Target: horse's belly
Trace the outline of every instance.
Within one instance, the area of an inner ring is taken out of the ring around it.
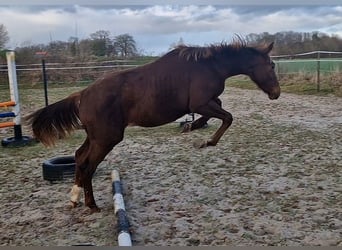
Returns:
[[[128,122],[128,126],[154,127],[159,126],[160,126],[174,121],[186,114],[188,112],[180,111],[175,111],[171,112],[143,112],[132,114],[129,117]]]

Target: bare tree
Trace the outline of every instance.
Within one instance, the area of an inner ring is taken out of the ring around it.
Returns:
[[[111,42],[110,37],[110,33],[109,31],[99,30],[94,33],[90,34],[90,37],[92,41],[92,47],[94,55],[99,56],[104,56],[109,54],[109,49]]]
[[[88,60],[91,55],[92,55],[93,47],[93,41],[89,39],[83,39],[79,41],[78,48],[78,53],[81,60]]]
[[[336,35],[330,36],[324,33],[315,31],[310,33],[308,32],[282,31],[274,34],[270,34],[266,32],[259,34],[252,33],[246,36],[247,42],[251,44],[259,44],[264,42],[268,42],[275,41],[276,45],[273,51],[274,54],[293,54],[317,50],[341,51],[342,45],[342,39]]]
[[[4,48],[6,44],[9,40],[8,32],[6,28],[3,24],[0,24],[0,49],[3,49]]]
[[[136,55],[137,53],[136,43],[134,39],[131,35],[127,34],[121,34],[123,35],[119,35],[114,38],[114,48],[117,54],[124,58]]]
[[[78,37],[73,37],[73,36],[68,39],[68,49],[71,55],[71,56],[75,57],[75,56],[79,55],[79,42]]]

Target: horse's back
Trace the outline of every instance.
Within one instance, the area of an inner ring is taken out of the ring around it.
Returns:
[[[191,100],[196,100],[197,105],[201,105],[207,102],[214,94],[207,91],[208,88],[203,88],[205,83],[213,76],[204,75],[205,71],[200,66],[193,63],[185,62],[176,58],[172,58],[172,60],[165,60],[159,61],[132,69],[110,73],[100,79],[83,91],[81,101],[85,115],[88,119],[92,119],[101,112],[113,116],[126,126],[129,125],[135,125],[149,127],[162,125],[173,121],[190,112]],[[94,113],[93,118],[88,113]]]

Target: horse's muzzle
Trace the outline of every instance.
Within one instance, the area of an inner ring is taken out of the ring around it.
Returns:
[[[278,87],[274,87],[271,92],[268,93],[269,99],[274,100],[279,98],[281,91],[279,85]]]

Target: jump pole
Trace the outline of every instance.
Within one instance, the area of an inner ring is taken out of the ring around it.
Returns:
[[[13,117],[13,122],[4,122],[0,123],[0,128],[10,127],[13,126],[14,130],[14,137],[2,140],[2,145],[5,146],[12,144],[17,146],[21,145],[25,145],[30,142],[32,138],[22,135],[21,121],[21,117],[19,97],[17,80],[16,69],[15,59],[15,55],[14,50],[6,53],[8,71],[8,75],[10,92],[10,96],[11,100],[9,101],[0,103],[0,107],[5,107],[12,106],[13,108],[12,112],[9,112],[0,114],[0,118]]]
[[[15,117],[13,121],[16,124],[15,127],[18,126],[20,127],[14,130],[14,131],[18,133],[16,137],[16,138],[20,138],[22,137],[21,130],[21,116],[19,98],[18,88],[17,81],[16,68],[15,59],[15,55],[14,51],[11,51],[6,53],[8,67],[8,71],[9,83],[10,91],[11,101],[14,101],[15,105],[13,111],[15,113]]]
[[[131,236],[129,232],[129,228],[130,226],[126,213],[123,196],[122,193],[122,186],[119,174],[120,173],[116,170],[112,170],[111,174],[112,182],[113,197],[114,205],[114,214],[115,214],[117,218],[118,232],[118,246],[132,246]]]

